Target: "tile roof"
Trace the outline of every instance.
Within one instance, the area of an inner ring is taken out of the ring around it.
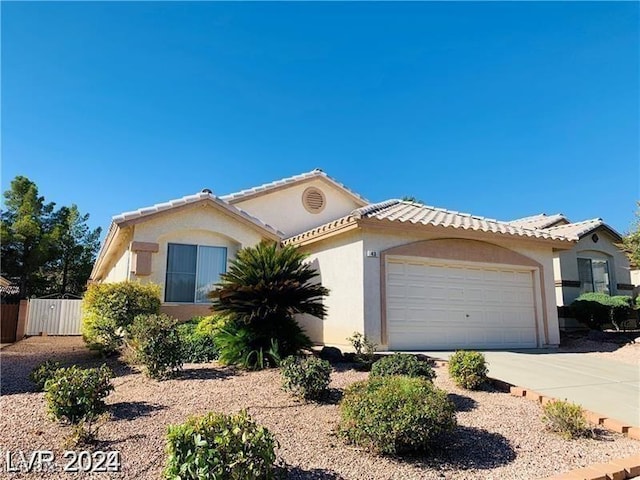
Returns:
[[[226,202],[235,203],[252,196],[289,185],[315,178],[323,178],[339,188],[345,191],[353,197],[363,205],[369,204],[367,200],[341,183],[331,177],[319,168],[312,171],[289,177],[237,192],[219,197]]]
[[[555,233],[539,229],[515,225],[493,219],[443,209],[412,202],[393,199],[375,204],[371,204],[353,211],[349,215],[289,238],[284,243],[298,243],[315,237],[329,231],[338,230],[361,219],[371,219],[381,221],[418,224],[477,231],[531,238],[569,242],[569,239],[560,233]]]
[[[568,222],[568,219],[561,213],[550,215],[543,213],[541,214],[535,215],[514,220],[507,222],[513,225],[526,227],[531,228],[545,229],[560,221],[564,221]]]
[[[563,235],[570,239],[577,240],[587,234],[599,227],[603,226],[616,237],[621,238],[621,235],[615,230],[609,226],[600,218],[596,218],[578,222],[552,227],[545,230],[551,233]]]
[[[205,190],[192,195],[186,196],[133,211],[126,212],[112,217],[112,222],[118,224],[137,219],[185,205],[196,203],[207,199],[232,213],[242,217],[261,228],[279,237],[283,237],[285,235],[273,227],[265,223],[241,209],[229,204],[208,191]]]

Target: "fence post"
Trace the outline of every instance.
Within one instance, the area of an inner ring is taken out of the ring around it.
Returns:
[[[19,341],[23,339],[25,334],[28,315],[29,304],[29,300],[20,300],[18,317],[18,321],[16,331],[16,341]]]

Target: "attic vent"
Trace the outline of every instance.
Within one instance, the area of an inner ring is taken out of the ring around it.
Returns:
[[[326,200],[324,195],[320,189],[313,187],[308,187],[303,193],[302,197],[302,201],[303,205],[308,212],[316,214],[321,212],[325,208],[326,204]]]
[[[212,194],[212,190],[208,189],[209,188],[205,188],[200,192],[208,194]]]

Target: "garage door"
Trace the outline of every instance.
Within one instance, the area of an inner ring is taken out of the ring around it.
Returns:
[[[419,258],[401,258],[387,257],[386,280],[387,329],[389,348],[399,350],[449,349],[462,348],[533,348],[537,347],[536,336],[533,276],[531,271],[507,267],[489,267],[472,264],[455,264]]]

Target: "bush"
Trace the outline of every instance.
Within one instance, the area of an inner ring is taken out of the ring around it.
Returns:
[[[633,314],[632,299],[628,296],[610,296],[604,293],[584,293],[577,298],[571,305],[571,309],[576,320],[586,324],[593,329],[600,329],[607,324],[612,324],[618,331]]]
[[[435,373],[432,368],[429,362],[419,360],[413,355],[398,353],[383,358],[373,363],[371,370],[371,376],[380,376],[403,375],[411,377],[421,377],[431,381],[435,377]]]
[[[31,381],[36,384],[38,391],[43,391],[46,381],[53,377],[56,371],[61,368],[60,363],[52,360],[47,360],[34,368],[29,375]]]
[[[461,350],[454,353],[449,360],[448,368],[450,376],[458,386],[468,389],[478,389],[487,379],[487,372],[488,372],[484,355],[481,353],[473,351],[463,351]]]
[[[228,363],[236,363],[253,369],[278,363],[270,353],[277,349],[277,356],[284,357],[297,354],[300,350],[311,346],[311,342],[295,319],[296,314],[307,314],[323,319],[326,313],[322,300],[328,293],[327,289],[316,282],[317,273],[311,265],[303,261],[307,257],[294,246],[279,247],[275,242],[267,243],[263,242],[256,246],[243,248],[238,252],[227,273],[223,274],[218,289],[211,292],[213,311],[229,318],[229,324],[215,336],[220,359]],[[238,335],[235,341],[229,335]]]
[[[295,395],[306,400],[315,399],[320,399],[327,391],[330,380],[330,376],[332,368],[329,362],[312,356],[300,358],[300,357],[289,356],[282,361],[280,365],[283,382],[283,389],[291,392]]]
[[[195,317],[189,321],[181,324],[177,327],[179,335],[181,339],[183,351],[183,361],[186,363],[204,363],[212,361],[218,357],[218,353],[214,341],[214,332],[222,325],[221,318],[214,316],[206,317]]]
[[[54,374],[45,384],[45,396],[50,414],[56,419],[65,419],[72,423],[77,423],[94,418],[105,410],[106,406],[103,400],[114,388],[111,382],[114,373],[105,365],[98,368],[83,369],[77,366],[73,366],[56,370]]]
[[[357,382],[348,388],[340,405],[340,433],[347,442],[366,448],[376,453],[391,454],[422,450],[428,447],[439,434],[453,430],[456,424],[454,406],[448,398],[446,392],[437,388],[429,381],[423,378],[414,378],[403,376],[372,377],[367,381]]]
[[[560,400],[556,400],[548,403],[543,406],[543,421],[549,430],[558,433],[565,438],[568,439],[592,435],[592,431],[588,426],[584,413],[580,405],[575,404]]]
[[[363,334],[355,331],[352,336],[347,338],[347,340],[352,346],[355,352],[354,357],[355,361],[365,370],[369,370],[374,362],[375,360],[375,355],[377,344],[369,339]]]
[[[120,282],[116,283],[93,284],[89,286],[84,296],[82,307],[83,311],[82,326],[83,338],[90,348],[98,350],[105,354],[112,354],[122,346],[124,337],[136,316],[143,314],[158,314],[160,307],[160,287],[153,284],[144,284],[133,282]]]
[[[177,320],[163,314],[158,315],[140,315],[136,317],[131,327],[130,340],[130,345],[134,353],[135,359],[144,365],[146,373],[149,377],[158,379],[165,378],[181,368],[183,355],[181,340],[177,328]]]
[[[256,424],[245,411],[232,416],[218,413],[210,413],[202,417],[192,417],[183,424],[168,427],[166,450],[168,454],[167,464],[164,473],[165,477],[171,479],[217,479],[236,480],[269,479],[275,478],[275,450],[277,443],[272,434],[265,428]]]

